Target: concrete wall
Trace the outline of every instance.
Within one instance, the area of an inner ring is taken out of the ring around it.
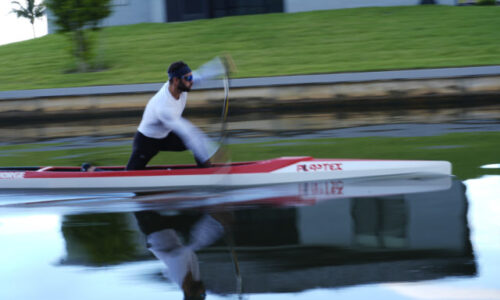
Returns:
[[[143,23],[159,23],[166,22],[167,20],[165,0],[113,0],[112,5],[113,13],[100,24],[103,26],[115,26],[132,24]],[[57,31],[57,27],[54,23],[54,15],[49,11],[47,11],[48,23],[48,34],[53,33]]]
[[[321,10],[338,9],[362,7],[389,6],[400,6],[419,5],[421,0],[379,0],[375,1],[371,0],[310,0],[306,1],[302,0],[284,0],[284,12],[290,13],[306,11]],[[455,0],[436,0],[436,3],[442,5],[455,5]]]
[[[274,107],[291,108],[297,109],[305,106],[334,105],[362,105],[358,102],[373,103],[379,106],[385,103],[397,101],[401,105],[407,104],[412,105],[439,104],[440,100],[449,101],[454,98],[469,97],[470,105],[478,105],[485,102],[497,101],[497,97],[500,93],[500,76],[488,76],[490,77],[407,80],[398,80],[312,84],[296,86],[292,85],[253,87],[233,86],[230,92],[231,104],[231,109],[235,111],[247,111],[255,109],[269,109]],[[142,111],[149,98],[153,96],[156,91],[151,91],[120,93],[117,89],[116,93],[107,94],[71,95],[45,96],[41,95],[24,98],[20,97],[3,97],[0,92],[0,114],[2,119],[26,117],[32,118],[48,116],[53,119],[57,116],[66,117],[72,115],[113,113],[131,111]],[[189,96],[189,111],[219,111],[222,97],[222,89],[214,90],[193,90]]]

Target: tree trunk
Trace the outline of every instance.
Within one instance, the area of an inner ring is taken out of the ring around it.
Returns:
[[[82,30],[78,30],[74,32],[74,37],[75,45],[74,54],[76,59],[77,67],[77,71],[80,72],[87,72],[88,68],[88,65],[86,59],[86,53],[87,49],[85,34]]]
[[[33,18],[29,20],[31,21],[30,22],[32,26],[32,30],[34,38],[36,38],[35,28],[34,25],[35,19]]]

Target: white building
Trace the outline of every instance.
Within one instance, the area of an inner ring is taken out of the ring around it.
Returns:
[[[312,0],[113,0],[113,13],[101,23],[104,26],[112,26],[142,23],[157,23],[181,21],[239,15],[283,12],[290,13],[307,11],[380,6],[400,6],[419,5],[422,0]],[[48,32],[52,33],[56,31],[56,27],[52,20],[52,14],[48,10]],[[457,0],[434,0],[435,4],[446,5],[455,5]]]

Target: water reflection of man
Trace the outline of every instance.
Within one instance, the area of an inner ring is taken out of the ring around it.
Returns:
[[[164,276],[176,283],[183,291],[185,300],[205,299],[205,288],[201,279],[198,260],[195,251],[207,246],[221,238],[224,232],[224,228],[222,224],[210,215],[196,214],[165,216],[153,211],[135,212],[135,214],[138,224],[142,232],[146,235],[147,247],[153,254],[167,266],[167,270],[163,271]],[[182,239],[186,240],[183,244]]]

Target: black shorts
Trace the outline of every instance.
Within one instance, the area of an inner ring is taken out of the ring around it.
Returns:
[[[140,170],[145,168],[148,162],[160,151],[183,151],[187,149],[184,143],[174,132],[170,132],[165,138],[161,139],[150,138],[137,131],[134,137],[132,154],[131,155],[125,170]]]

